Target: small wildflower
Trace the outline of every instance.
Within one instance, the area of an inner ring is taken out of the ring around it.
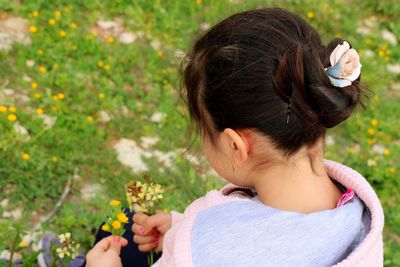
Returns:
[[[114,221],[113,221],[111,225],[113,228],[113,229],[117,230],[121,228],[121,222],[117,220],[116,220]]]
[[[30,159],[30,155],[27,153],[25,152],[21,154],[21,158],[25,161],[31,160]]]
[[[53,95],[52,98],[54,101],[58,101],[59,100],[59,96],[57,95]]]
[[[54,106],[51,107],[51,108],[53,112],[57,112],[58,111],[58,107]]]
[[[94,31],[93,31],[90,33],[94,36],[97,36],[98,34],[98,32]]]
[[[38,85],[36,82],[32,82],[31,84],[31,88],[34,89],[35,89],[39,86]]]
[[[58,161],[58,157],[56,156],[52,156],[51,158],[52,162],[57,162]]]
[[[110,70],[110,65],[106,64],[104,67],[105,70],[108,71]]]
[[[389,156],[391,153],[392,152],[388,149],[385,149],[383,152],[383,153],[385,156]]]
[[[125,224],[128,223],[129,219],[128,218],[125,214],[126,213],[120,212],[117,214],[117,220],[120,222]]]
[[[29,27],[29,31],[32,33],[36,33],[37,31],[37,27],[32,25],[32,26]]]
[[[34,11],[33,13],[32,11],[32,16],[34,17],[38,17],[39,16],[39,12],[38,11]]]
[[[113,43],[114,42],[114,38],[110,36],[110,37],[107,38],[107,42],[109,43]]]
[[[314,17],[314,12],[310,11],[307,12],[307,16],[309,19],[313,19]]]
[[[112,200],[108,203],[112,206],[115,207],[120,205],[122,203],[118,200]]]
[[[92,123],[94,119],[93,116],[87,116],[87,121],[90,123]]]
[[[103,225],[102,225],[101,229],[106,232],[110,232],[110,226],[111,225],[105,224]]]
[[[65,97],[64,93],[58,93],[57,96],[59,100],[63,100]]]
[[[64,31],[60,31],[59,34],[61,37],[65,37],[66,36],[66,32]]]
[[[348,153],[353,154],[357,153],[356,152],[356,151],[355,147],[348,147],[347,149]]]
[[[0,113],[8,112],[7,111],[7,107],[3,105],[1,106],[0,107]]]
[[[41,115],[44,114],[44,110],[45,109],[40,108],[36,109],[36,113],[37,115]]]
[[[195,0],[195,2],[198,6],[199,5],[202,3],[202,0]]]
[[[391,168],[388,168],[389,173],[393,173],[392,174],[396,172],[396,169],[393,167],[389,167]]]
[[[38,69],[39,72],[43,74],[46,73],[47,70],[46,67],[42,66],[41,65]]]
[[[370,159],[367,160],[367,165],[370,166],[376,166],[377,162],[376,164],[376,160]]]
[[[10,106],[9,108],[9,112],[14,113],[18,110],[13,106]]]
[[[385,51],[383,50],[379,50],[378,53],[379,57],[383,58],[385,55]]]
[[[38,49],[37,53],[39,54],[37,55],[41,55],[40,56],[44,54],[43,50],[42,49]]]
[[[54,15],[58,18],[62,17],[61,16],[61,12],[59,11],[55,11]]]
[[[370,129],[372,128],[368,129],[368,131],[367,131],[369,135],[375,135],[376,132],[375,129]]]
[[[98,96],[100,100],[104,99],[105,98],[105,94],[103,93],[99,93]]]
[[[376,139],[374,138],[368,138],[367,140],[368,144],[375,144],[376,143]]]
[[[372,119],[371,122],[372,127],[373,126],[377,126],[378,124],[378,120],[376,119]]]
[[[18,247],[23,248],[25,248],[29,245],[25,242],[23,241],[21,241],[18,246]]]
[[[374,95],[373,98],[373,100],[377,101],[378,99],[379,101],[379,96],[378,95]]]
[[[9,114],[7,117],[8,121],[13,122],[15,122],[17,120],[17,116],[14,114]]]
[[[102,61],[98,61],[97,63],[98,67],[103,67],[104,66],[104,62]]]
[[[54,19],[49,19],[48,23],[51,25],[55,25],[56,24],[56,20]]]
[[[77,24],[76,23],[72,23],[68,26],[72,29],[76,29],[77,28]]]

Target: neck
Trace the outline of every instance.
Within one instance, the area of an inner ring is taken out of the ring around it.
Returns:
[[[341,192],[329,177],[325,170],[322,149],[311,156],[307,153],[298,153],[289,160],[283,161],[265,170],[253,174],[250,178],[253,182],[258,195],[261,202],[273,208],[290,211],[306,213],[336,208],[336,204],[340,197]]]

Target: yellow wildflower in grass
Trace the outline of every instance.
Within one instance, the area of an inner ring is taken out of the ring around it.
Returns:
[[[33,13],[32,11],[32,16],[34,17],[38,17],[39,16],[39,12],[38,11],[34,11]]]
[[[111,225],[113,228],[113,229],[117,230],[121,228],[121,222],[117,220],[114,220]]]
[[[52,162],[57,162],[58,161],[58,157],[56,156],[52,156],[51,158]]]
[[[58,101],[59,100],[59,96],[57,95],[53,95],[52,98],[54,101]]]
[[[111,225],[105,224],[103,225],[102,225],[101,229],[106,232],[110,232],[110,226]]]
[[[374,95],[373,98],[373,100],[378,101],[379,100],[379,96],[378,95]]]
[[[307,16],[309,19],[313,19],[314,17],[314,12],[310,11],[307,12]]]
[[[45,109],[40,108],[36,109],[36,113],[37,115],[41,115],[44,114],[44,110]]]
[[[348,153],[353,154],[357,153],[356,152],[356,149],[353,147],[348,147],[347,149]]]
[[[30,159],[30,155],[27,153],[25,152],[21,154],[21,158],[25,161],[31,160]]]
[[[24,248],[28,247],[28,244],[26,242],[22,241],[21,241],[18,246],[20,248]]]
[[[372,127],[373,126],[377,126],[378,124],[378,120],[376,119],[372,119],[371,122]]]
[[[100,66],[100,68],[104,66],[104,62],[102,61],[98,61],[97,64],[99,68]]]
[[[379,50],[378,53],[379,57],[383,58],[385,55],[385,50]]]
[[[110,36],[110,37],[107,38],[107,42],[109,43],[113,43],[114,42],[114,38]]]
[[[60,18],[62,14],[61,13],[60,11],[55,11],[54,14],[57,18]]]
[[[103,93],[99,93],[98,96],[100,100],[104,99],[105,98],[105,94]]]
[[[9,112],[14,113],[17,111],[16,107],[12,106],[9,107]]]
[[[44,53],[42,49],[38,49],[37,53],[38,53],[39,56],[43,55]]]
[[[129,219],[128,218],[125,214],[126,213],[120,212],[116,214],[118,215],[116,216],[118,221],[124,224],[127,223],[128,223]]]
[[[391,153],[392,152],[388,149],[385,149],[383,152],[383,153],[385,156],[389,156]]]
[[[369,135],[375,135],[376,132],[375,129],[369,128],[371,129],[367,129],[369,130],[367,131]]]
[[[157,50],[157,54],[159,57],[163,57],[164,53],[160,50],[158,52]]]
[[[13,122],[15,122],[17,120],[17,116],[14,114],[9,114],[7,117],[8,121]]]
[[[47,72],[47,70],[45,66],[40,66],[38,69],[39,72],[43,74]]]
[[[1,106],[0,107],[0,113],[8,112],[7,111],[7,107],[3,105]]]
[[[92,123],[94,119],[93,116],[87,116],[87,121],[90,123]]]
[[[39,86],[38,85],[36,82],[32,82],[31,84],[31,88],[34,89],[35,89]]]
[[[198,6],[199,5],[202,3],[202,0],[195,0],[195,2]]]
[[[76,23],[72,23],[68,26],[72,29],[76,29],[77,28],[77,24]]]
[[[49,19],[48,23],[51,25],[55,25],[56,24],[56,20],[52,18],[53,19]]]
[[[393,167],[389,167],[391,168],[388,168],[389,173],[393,173],[392,174],[396,172],[396,169]]]
[[[67,33],[64,31],[60,31],[59,34],[61,37],[65,37]]]
[[[57,96],[59,100],[63,100],[65,97],[64,93],[58,93]]]
[[[33,25],[29,27],[29,31],[32,33],[36,33],[38,30],[36,26]]]
[[[93,31],[90,33],[94,36],[97,36],[98,34],[98,32],[97,31]]]
[[[368,138],[367,140],[368,144],[372,144],[376,143],[376,139],[374,138]]]
[[[104,67],[105,70],[108,71],[110,70],[110,65],[106,64]]]
[[[372,39],[368,38],[367,38],[363,41],[368,45],[374,44],[373,43]]]
[[[119,200],[111,200],[109,203],[111,206],[116,207],[122,204],[121,203]]]

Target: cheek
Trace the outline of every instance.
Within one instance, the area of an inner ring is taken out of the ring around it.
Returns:
[[[205,157],[210,165],[219,175],[223,177],[226,176],[227,170],[226,170],[228,165],[229,166],[225,160],[216,149],[213,148],[210,144],[205,142],[203,146],[203,152],[205,156]]]

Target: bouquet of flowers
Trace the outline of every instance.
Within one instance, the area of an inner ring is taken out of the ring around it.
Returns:
[[[122,210],[121,206],[121,202],[118,200],[112,200],[109,202],[109,206],[105,222],[102,226],[101,228],[103,231],[110,232],[112,235],[117,236],[121,236],[124,232],[124,228],[123,226],[129,222],[129,220],[125,213]]]

